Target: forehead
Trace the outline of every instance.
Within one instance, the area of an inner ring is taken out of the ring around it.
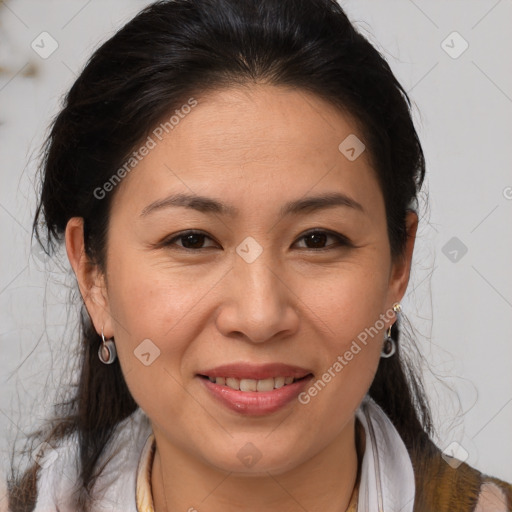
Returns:
[[[199,104],[173,131],[171,146],[188,145],[190,159],[200,157],[206,159],[210,158],[252,162],[278,163],[280,155],[285,155],[289,160],[293,155],[297,161],[306,158],[307,162],[313,159],[318,164],[318,158],[323,156],[325,160],[339,155],[338,145],[346,136],[357,131],[353,121],[329,103],[305,91],[283,87],[264,85],[252,85],[213,92],[199,99]]]
[[[174,116],[172,128],[163,120],[159,130],[150,134],[153,141],[152,148],[121,183],[115,202],[119,202],[128,194],[146,203],[171,192],[198,193],[213,191],[222,196],[232,194],[271,203],[289,193],[294,197],[306,194],[310,190],[321,192],[338,189],[347,194],[357,194],[357,188],[375,195],[377,185],[366,150],[355,160],[348,159],[340,149],[340,143],[355,136],[360,141],[364,138],[352,118],[321,98],[302,90],[265,85],[254,85],[220,90],[195,98],[198,104],[191,109],[184,109],[180,116]]]

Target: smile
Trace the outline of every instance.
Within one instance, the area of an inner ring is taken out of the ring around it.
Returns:
[[[298,378],[281,376],[262,379],[256,379],[244,378],[240,379],[235,377],[216,377],[202,376],[211,382],[221,386],[226,386],[234,390],[238,390],[244,392],[266,392],[281,388],[307,377]]]

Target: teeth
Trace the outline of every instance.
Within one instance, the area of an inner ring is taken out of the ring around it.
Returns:
[[[295,380],[293,377],[280,377],[263,379],[259,380],[253,379],[241,379],[230,377],[208,377],[209,380],[219,385],[224,385],[236,390],[247,392],[253,392],[257,391],[260,392],[270,391],[281,388],[286,385],[292,384]]]
[[[276,377],[278,378],[274,378],[275,384],[274,382],[274,387],[278,389],[279,388],[283,387],[285,383],[285,377]]]
[[[257,387],[257,381],[253,379],[241,379],[239,384],[241,392],[242,391],[256,391]]]
[[[257,391],[270,391],[274,390],[275,382],[274,378],[266,378],[268,379],[264,379],[256,381],[257,383]]]
[[[226,384],[227,386],[232,388],[233,389],[238,390],[240,389],[239,384],[240,384],[240,380],[236,378],[226,378]]]

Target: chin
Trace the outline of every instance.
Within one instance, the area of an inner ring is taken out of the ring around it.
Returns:
[[[235,442],[231,441],[226,449],[219,452],[206,459],[211,465],[217,469],[242,476],[268,476],[268,473],[275,475],[281,474],[291,470],[300,464],[300,460],[296,459],[297,455],[296,443],[294,446],[290,445],[288,449],[281,445],[277,451],[276,446],[277,442],[253,442],[245,440],[241,442]],[[241,446],[235,450],[233,448],[234,444]]]

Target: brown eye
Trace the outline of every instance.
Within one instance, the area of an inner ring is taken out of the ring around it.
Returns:
[[[304,248],[316,250],[323,250],[346,246],[351,246],[350,241],[342,235],[324,230],[315,230],[305,234],[298,240],[304,240],[306,247],[300,247]],[[325,246],[329,239],[334,239],[336,243],[332,243]]]
[[[167,240],[162,244],[165,246],[176,246],[183,249],[190,250],[198,250],[208,248],[203,246],[206,239],[212,240],[207,235],[201,232],[195,231],[187,231],[179,234]],[[174,243],[179,240],[181,244]]]
[[[315,230],[307,233],[298,239],[303,240],[306,245],[300,248],[320,251],[333,249],[348,246],[352,246],[351,242],[344,236],[340,234],[323,230]],[[216,245],[204,246],[206,240],[213,241],[209,236],[202,232],[189,230],[178,234],[164,241],[161,246],[195,251],[210,248]],[[334,243],[328,243],[330,240],[334,240]]]

